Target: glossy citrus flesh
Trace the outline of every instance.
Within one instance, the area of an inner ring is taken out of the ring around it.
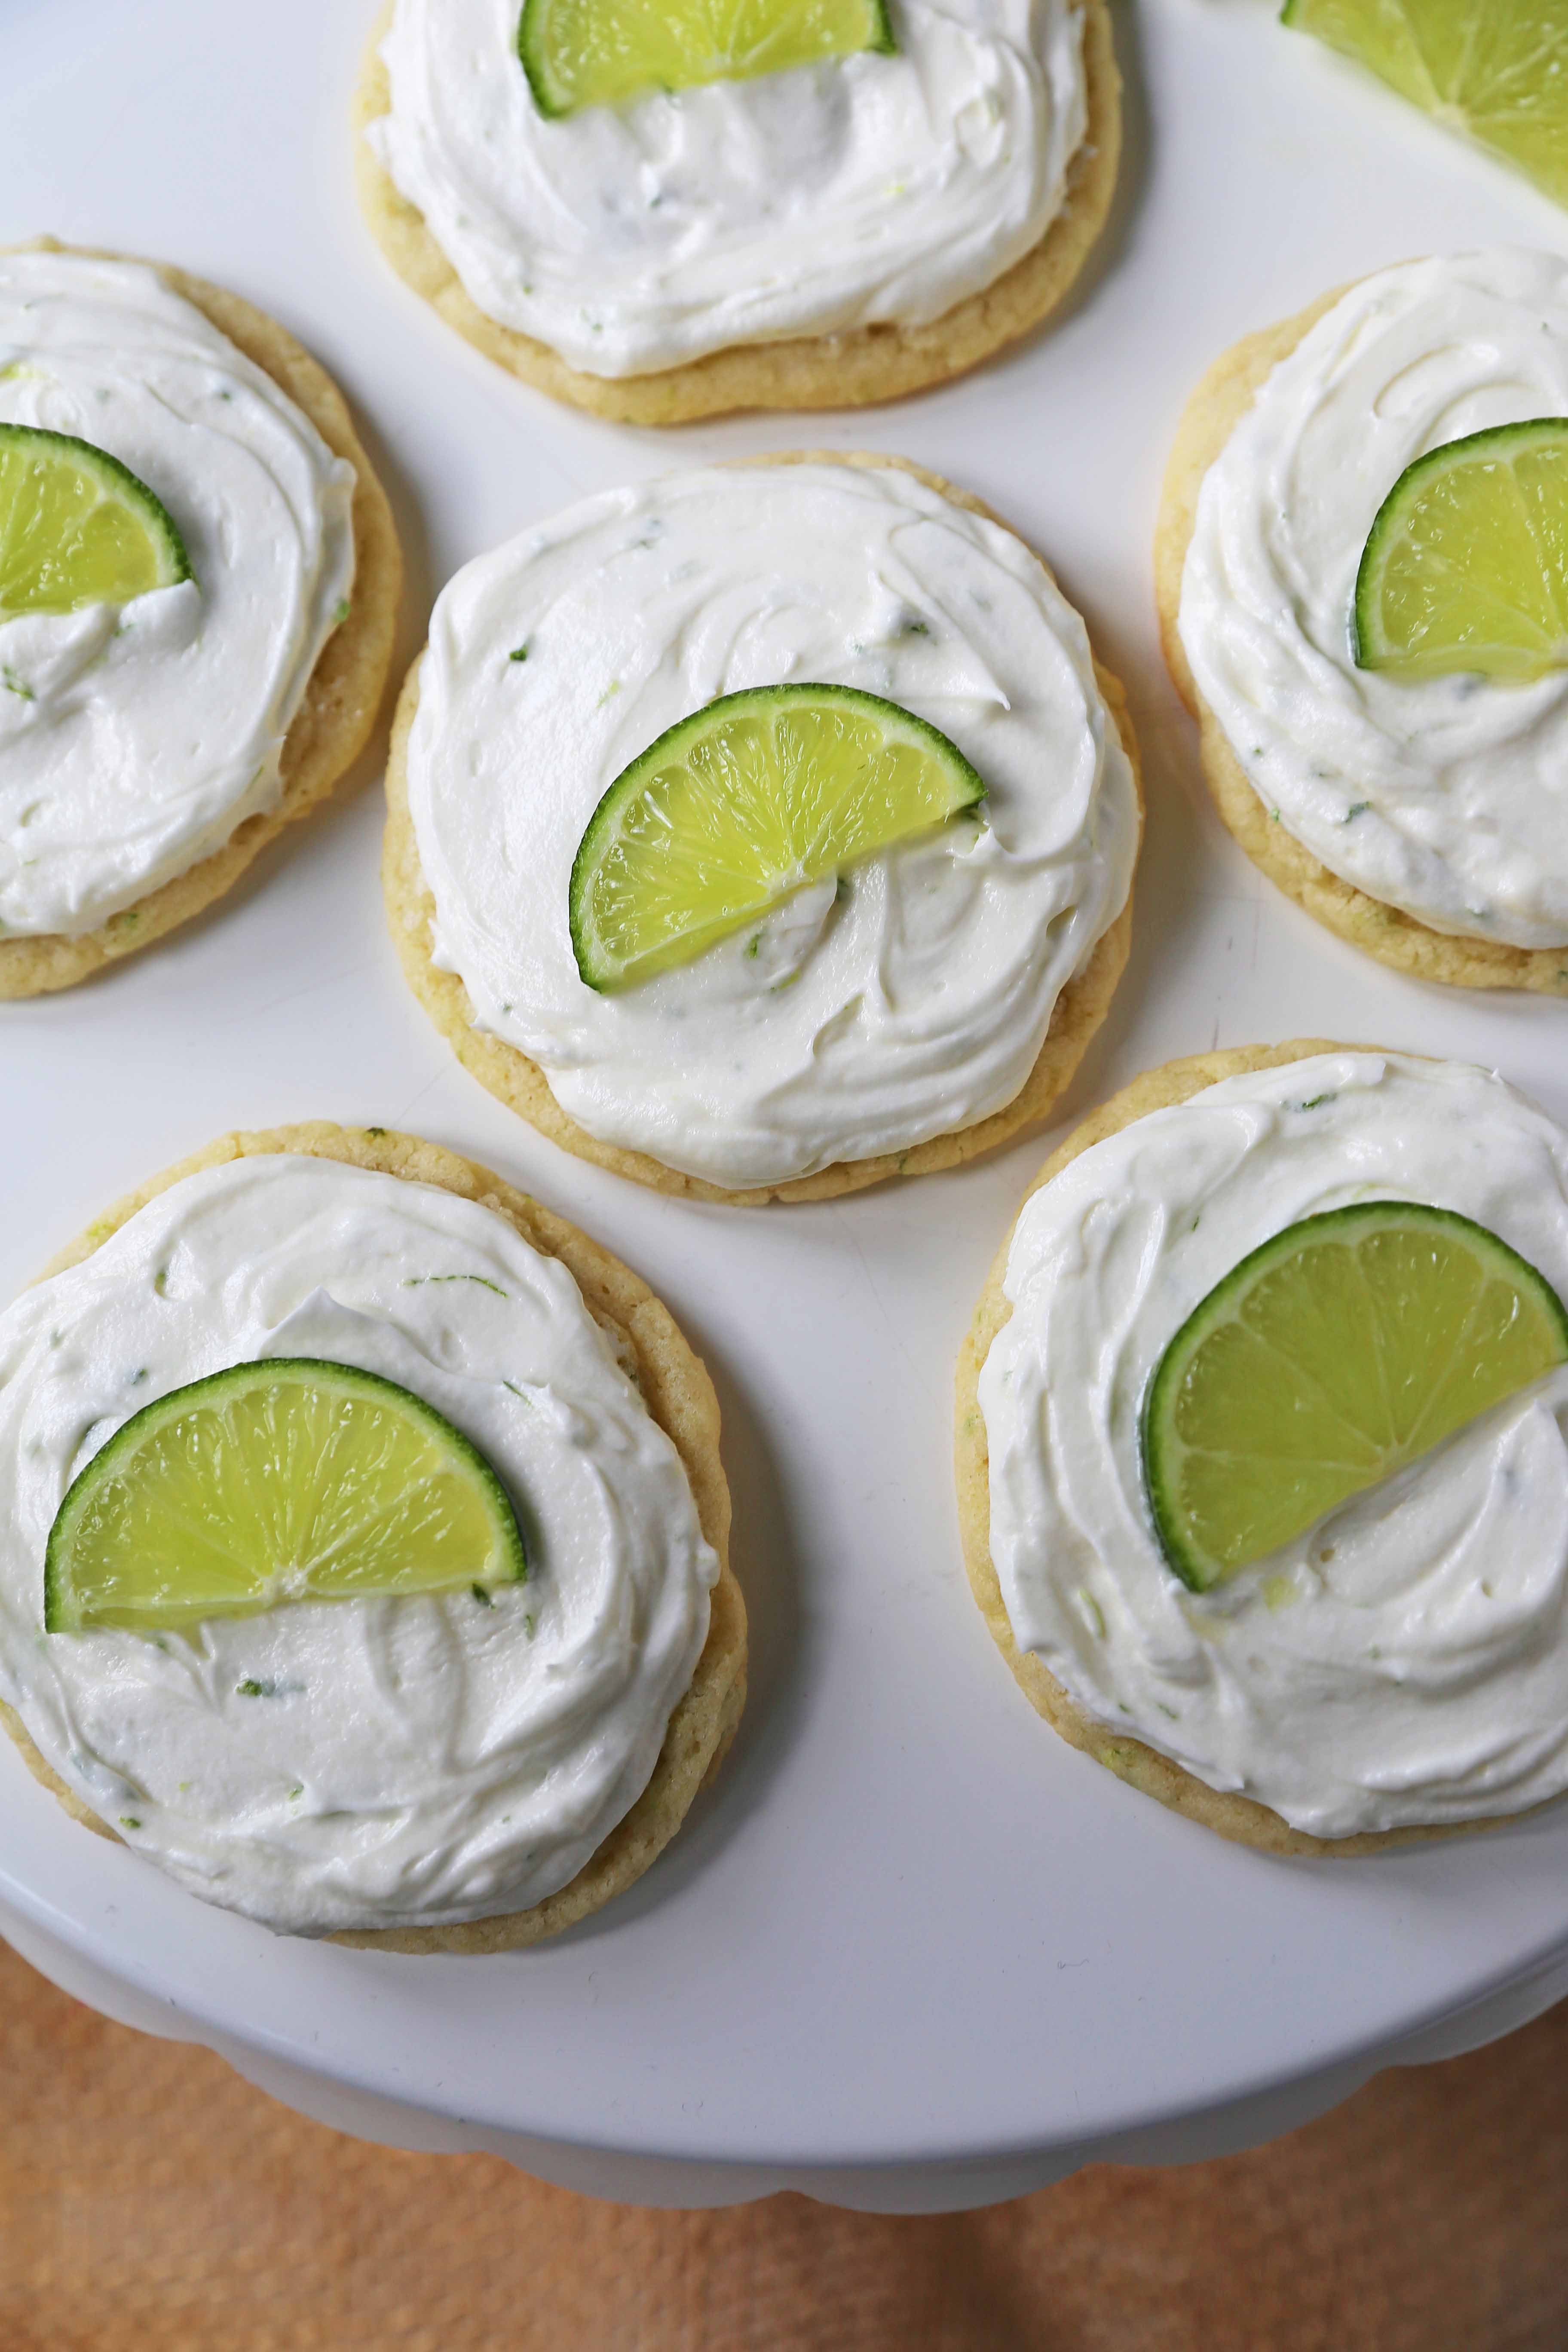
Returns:
[[[1490,428],[1440,446],[1414,462],[1394,485],[1373,522],[1359,568],[1353,613],[1358,665],[1411,681],[1466,671],[1505,683],[1527,683],[1568,663],[1568,419],[1549,418]]]
[[[616,778],[599,802],[575,856],[570,886],[571,932],[579,971],[591,987],[611,991],[689,959],[758,918],[786,895],[908,837],[933,829],[982,801],[985,787],[978,773],[942,733],[894,703],[847,687],[801,684],[747,690],[721,698],[667,731]]]
[[[1320,1214],[1291,1225],[1244,1258],[1201,1302],[1168,1345],[1146,1395],[1142,1433],[1147,1494],[1168,1562],[1190,1588],[1201,1592],[1300,1536],[1331,1509],[1417,1460],[1455,1432],[1568,1360],[1568,1309],[1541,1275],[1492,1232],[1458,1214],[1416,1203],[1376,1201]]]
[[[96,603],[123,604],[152,590],[177,583],[191,576],[179,530],[153,492],[116,459],[83,439],[26,426],[0,423],[0,619],[29,614],[65,614]]]
[[[891,52],[895,46],[884,0],[526,0],[519,28],[519,52],[537,105],[545,116],[564,116],[585,107],[621,104],[657,91],[676,91],[721,80],[746,79],[869,51]]]
[[[121,1425],[71,1483],[50,1531],[46,1561],[46,1626],[51,1633],[107,1625],[144,1633],[180,1628],[208,1617],[249,1615],[288,1601],[411,1595],[476,1584],[483,1590],[527,1576],[522,1540],[507,1491],[481,1454],[441,1413],[397,1384],[352,1367],[309,1358],[239,1364],[160,1397]]]
[[[1568,11],[1560,0],[1288,0],[1282,18],[1366,66],[1415,104],[1514,163],[1560,203],[1568,204]]]

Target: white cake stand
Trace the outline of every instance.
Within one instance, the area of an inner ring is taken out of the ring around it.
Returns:
[[[347,2130],[414,2147],[491,2149],[571,2187],[649,2202],[725,2202],[786,2187],[885,2210],[960,2206],[1022,2191],[1093,2158],[1171,2161],[1214,2155],[1304,2121],[1382,2065],[1448,2054],[1522,2021],[1568,1989],[1568,1807],[1477,1839],[1338,1865],[1277,1862],[1227,1846],[1137,1796],[1055,1739],[1017,1695],[963,1584],[948,1473],[951,1365],[989,1260],[1044,1145],[837,1205],[761,1213],[679,1205],[564,1159],[505,1114],[462,1074],[404,991],[380,922],[377,795],[367,788],[272,856],[233,902],[102,983],[0,1013],[0,1097],[9,1152],[0,1287],[7,1295],[120,1191],[226,1127],[316,1116],[414,1128],[491,1163],[623,1253],[679,1314],[719,1380],[753,1639],[753,1698],[731,1767],[668,1855],[628,1898],[552,1947],[496,1960],[409,1960],[281,1939],[188,1898],[150,1867],[79,1830],[0,1751],[0,1928],[49,1976],[112,2016],[209,2045],[286,2102]],[[278,0],[262,20],[200,0],[10,0],[0,121],[12,237],[41,232],[169,258],[233,285],[300,333],[353,395],[399,506],[414,580],[410,652],[435,588],[460,562],[575,495],[672,466],[796,445],[888,447],[974,488],[1046,551],[1130,688],[1149,767],[1151,814],[1134,964],[1069,1106],[1079,1112],[1149,1065],[1214,1045],[1325,1034],[1493,1063],[1568,1119],[1568,1006],[1423,989],[1337,944],[1259,881],[1202,806],[1193,742],[1155,649],[1148,550],[1163,452],[1190,383],[1234,337],[1390,258],[1477,240],[1568,241],[1568,216],[1238,0],[1155,0],[1118,20],[1131,81],[1125,195],[1096,278],[1056,331],[962,385],[859,417],[742,420],[662,436],[610,427],[555,407],[496,373],[391,280],[355,221],[348,187],[346,100],[370,0]]]

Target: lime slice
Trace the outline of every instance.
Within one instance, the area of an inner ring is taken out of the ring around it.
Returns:
[[[1499,682],[1525,683],[1568,663],[1568,419],[1549,418],[1491,428],[1442,446],[1415,461],[1398,478],[1373,521],[1359,567],[1354,603],[1355,658],[1360,666],[1413,681],[1459,672],[1479,673]]]
[[[1369,1202],[1295,1223],[1247,1256],[1200,1303],[1166,1348],[1146,1397],[1142,1429],[1144,1471],[1157,1532],[1169,1562],[1188,1587],[1200,1592],[1300,1535],[1331,1509],[1419,1458],[1460,1427],[1568,1360],[1568,1310],[1542,1276],[1490,1231],[1455,1213],[1403,1202]]]
[[[108,1625],[144,1633],[180,1628],[205,1618],[251,1615],[288,1601],[395,1596],[521,1580],[528,1573],[522,1540],[506,1489],[478,1451],[441,1413],[391,1381],[321,1359],[283,1359],[237,1365],[157,1399],[126,1422],[72,1482],[52,1526],[45,1562],[45,1624],[51,1633]]]
[[[1568,15],[1560,0],[1287,0],[1281,18],[1369,68],[1415,104],[1514,163],[1560,203],[1568,204]]]
[[[687,960],[757,918],[789,892],[977,804],[985,792],[981,777],[943,733],[890,701],[843,686],[800,684],[750,689],[721,698],[668,730],[616,779],[600,800],[575,856],[570,885],[570,929],[579,972],[591,988],[612,991]]]
[[[181,583],[191,576],[184,543],[173,520],[153,492],[114,457],[81,438],[14,424],[0,424],[0,619],[33,613],[65,614],[96,603],[123,604],[152,590]]]
[[[674,91],[719,80],[747,79],[870,50],[889,53],[897,49],[884,0],[525,0],[519,29],[519,53],[537,105],[545,117],[564,116],[585,107],[619,104],[658,90]]]

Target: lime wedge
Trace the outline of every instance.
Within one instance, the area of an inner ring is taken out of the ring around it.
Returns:
[[[251,1615],[288,1601],[396,1596],[521,1580],[528,1573],[522,1540],[507,1491],[476,1448],[438,1412],[394,1382],[350,1366],[313,1359],[283,1359],[237,1365],[156,1399],[122,1425],[71,1483],[50,1530],[45,1563],[45,1624],[50,1633],[110,1626],[143,1633],[180,1628],[207,1617]]]
[[[1516,164],[1558,202],[1568,204],[1568,15],[1560,0],[1287,0],[1281,18],[1368,67],[1413,103]]]
[[[1244,1258],[1197,1306],[1166,1349],[1148,1391],[1141,1426],[1146,1486],[1159,1538],[1172,1568],[1190,1588],[1200,1592],[1300,1535],[1331,1509],[1421,1457],[1455,1431],[1568,1360],[1568,1310],[1542,1276],[1493,1233],[1458,1213],[1403,1202],[1374,1202],[1326,1213],[1291,1225]]]
[[[795,889],[976,805],[986,791],[981,777],[943,733],[889,700],[838,685],[797,684],[743,690],[718,699],[666,731],[607,787],[575,856],[570,885],[570,930],[580,974],[595,990],[614,990],[688,960],[758,917]]]
[[[539,110],[547,117],[563,116],[590,106],[620,104],[658,90],[674,91],[719,80],[747,79],[870,50],[890,54],[896,47],[884,0],[526,0],[518,34],[520,56]]]
[[[1355,658],[1360,666],[1411,681],[1459,672],[1479,673],[1499,682],[1525,683],[1568,663],[1568,419],[1549,418],[1491,428],[1442,446],[1415,461],[1398,478],[1373,521],[1359,567],[1354,603]]]
[[[122,604],[152,590],[177,583],[192,576],[183,542],[173,520],[153,492],[114,457],[81,438],[14,424],[0,424],[0,619],[33,613],[65,614],[96,603]]]

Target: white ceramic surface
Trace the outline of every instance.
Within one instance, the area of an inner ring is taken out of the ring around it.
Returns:
[[[762,1213],[674,1204],[556,1154],[465,1077],[404,990],[381,926],[374,764],[362,790],[264,860],[237,896],[187,932],[93,986],[0,1013],[0,1096],[7,1143],[0,1286],[8,1293],[121,1190],[227,1126],[321,1116],[413,1128],[486,1160],[599,1235],[647,1275],[709,1358],[723,1400],[739,1568],[752,1609],[752,1701],[730,1768],[660,1866],[606,1914],[541,1951],[485,1961],[410,1960],[272,1939],[68,1824],[7,1749],[0,1753],[0,1909],[20,1948],[105,2009],[216,2047],[284,2098],[374,2137],[500,2149],[535,2169],[610,2195],[713,2202],[786,2184],[889,2208],[968,2203],[1056,2176],[1088,2156],[1196,2157],[1300,2121],[1392,2056],[1434,2055],[1514,2023],[1568,1987],[1568,1808],[1478,1839],[1339,1866],[1274,1862],[1226,1846],[1141,1799],[1055,1739],[1020,1698],[966,1593],[948,1473],[951,1364],[989,1260],[1045,1142],[1022,1143],[983,1167],[819,1207]],[[433,591],[458,562],[568,499],[665,467],[795,445],[906,452],[990,499],[1047,552],[1132,694],[1152,803],[1131,971],[1066,1108],[1074,1115],[1152,1063],[1215,1045],[1323,1034],[1489,1061],[1568,1119],[1568,1005],[1435,992],[1384,971],[1323,934],[1258,879],[1201,803],[1193,739],[1159,665],[1147,553],[1164,448],[1191,381],[1236,335],[1398,255],[1496,237],[1568,245],[1568,216],[1276,24],[1265,0],[1156,0],[1117,10],[1131,132],[1122,201],[1089,282],[1057,327],[963,384],[859,416],[737,420],[658,436],[559,410],[492,371],[391,279],[358,226],[349,189],[346,103],[371,0],[276,0],[260,14],[193,0],[0,0],[0,240],[39,233],[171,258],[229,283],[293,327],[344,383],[396,501],[410,562],[409,651]]]

